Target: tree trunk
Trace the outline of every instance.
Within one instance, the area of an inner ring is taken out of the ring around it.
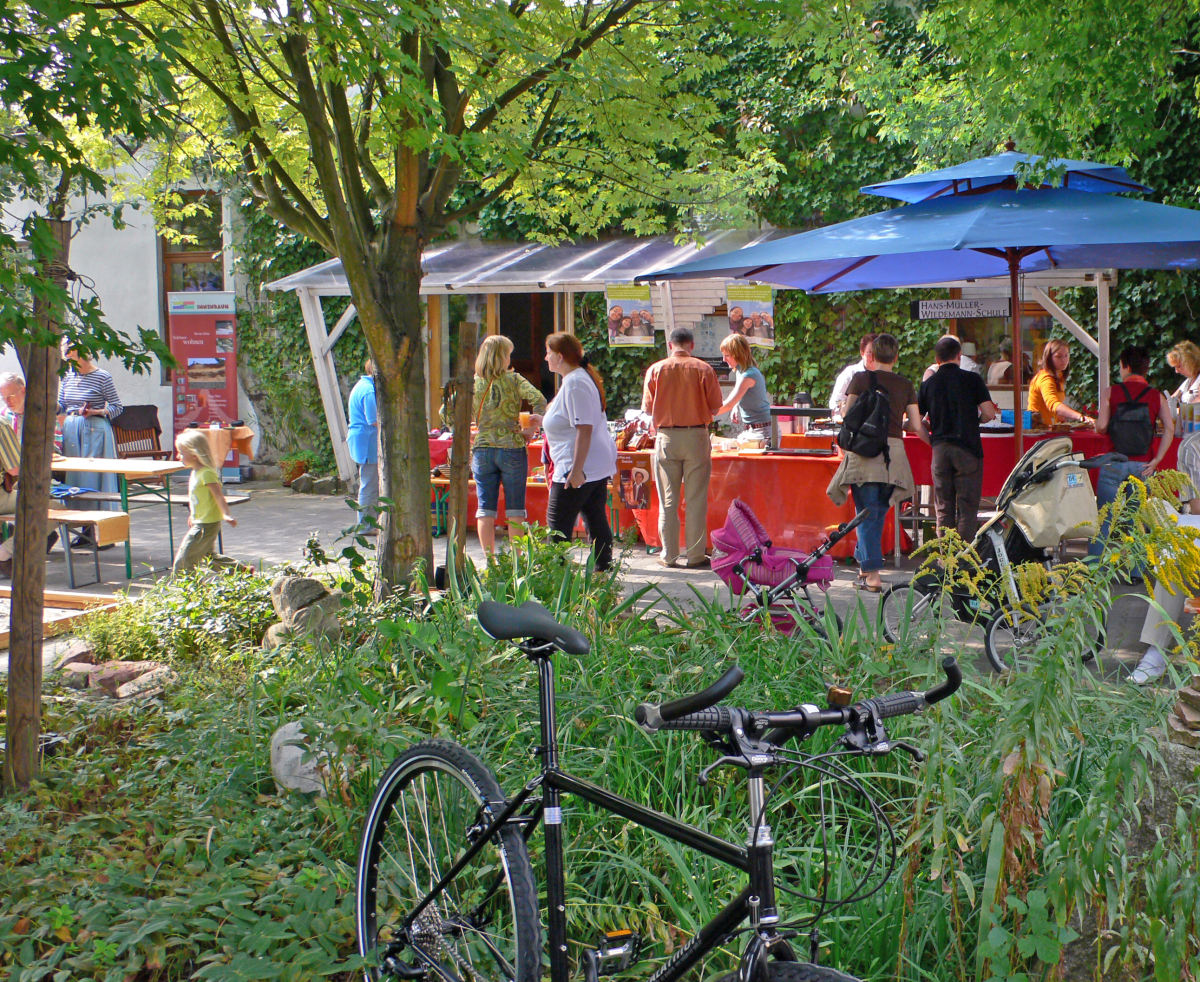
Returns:
[[[454,384],[455,399],[448,507],[449,534],[452,534],[459,568],[465,554],[468,519],[472,412],[474,385],[474,360],[477,346],[478,324],[472,321],[460,323],[458,338]]]
[[[381,528],[378,545],[379,579],[376,592],[382,596],[396,584],[409,582],[419,562],[432,573],[432,540],[430,518],[430,464],[425,398],[426,387],[420,294],[421,262],[420,238],[413,229],[402,235],[393,262],[381,263],[372,272],[368,288],[374,303],[361,303],[354,297],[372,357],[377,367],[376,391],[381,437],[380,494],[393,500],[393,508],[380,511]]]
[[[12,587],[5,769],[5,782],[19,788],[28,787],[38,772],[40,738],[46,526],[60,359],[59,348],[30,346],[20,350],[26,381],[26,400],[23,428]],[[68,270],[70,222],[44,219],[58,246],[58,255],[46,262],[43,275],[65,288]],[[55,328],[45,307],[35,299],[34,311],[42,327]]]

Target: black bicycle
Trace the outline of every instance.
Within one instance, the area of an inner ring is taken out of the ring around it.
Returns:
[[[721,756],[699,775],[702,782],[715,767],[732,766],[745,771],[749,836],[743,845],[729,842],[565,772],[559,765],[552,653],[586,654],[591,646],[583,634],[558,622],[536,601],[516,607],[485,601],[478,609],[479,624],[493,639],[509,641],[538,667],[541,726],[538,774],[508,800],[488,767],[462,746],[442,739],[418,743],[401,755],[382,776],[367,813],[358,861],[356,915],[359,951],[367,963],[365,978],[457,982],[534,982],[541,977],[544,953],[537,890],[525,843],[540,825],[544,841],[550,982],[567,982],[569,975],[561,796],[575,795],[610,813],[697,850],[746,874],[745,886],[725,907],[649,976],[651,982],[675,982],[717,947],[743,931],[747,938],[737,971],[721,982],[855,982],[850,975],[815,963],[819,940],[813,927],[808,961],[801,961],[792,943],[798,932],[782,918],[776,902],[775,844],[768,818],[767,772],[778,765],[801,766],[850,784],[866,796],[859,778],[839,763],[839,756],[882,755],[899,748],[923,760],[920,749],[889,738],[883,720],[917,711],[952,694],[962,681],[955,659],[944,659],[945,682],[926,692],[896,692],[851,704],[848,690],[831,688],[828,708],[808,704],[782,711],[757,711],[718,705],[744,677],[736,665],[705,690],[662,705],[638,705],[634,718],[646,730],[696,730]],[[578,960],[586,982],[628,969],[639,960],[641,940],[630,931],[607,933]],[[805,756],[787,744],[804,741],[824,725],[846,730],[828,752]],[[896,853],[894,837],[889,847],[875,850],[886,881]],[[878,805],[870,801],[872,818],[887,825]],[[822,835],[826,826],[822,793]]]

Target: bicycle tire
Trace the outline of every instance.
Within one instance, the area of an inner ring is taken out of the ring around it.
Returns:
[[[1000,674],[1017,669],[1033,654],[1044,633],[1043,627],[1054,609],[1054,604],[1046,603],[1035,608],[1004,606],[1000,607],[986,625],[984,641],[985,653],[993,669]],[[1102,624],[1093,632],[1088,624],[1086,642],[1080,654],[1081,661],[1087,663],[1097,657],[1106,644],[1106,632]]]
[[[356,925],[359,953],[368,963],[363,976],[369,982],[392,978],[421,978],[418,966],[425,965],[424,977],[469,977],[475,982],[538,982],[541,970],[541,932],[534,879],[524,839],[516,825],[505,826],[418,916],[411,938],[403,938],[398,928],[464,850],[473,831],[480,831],[480,822],[503,809],[505,798],[494,775],[473,753],[450,741],[432,740],[415,744],[393,762],[380,781],[367,812],[359,854],[356,887]]]
[[[858,978],[827,966],[816,965],[806,962],[771,961],[766,963],[766,982],[862,982]],[[718,982],[740,982],[737,971],[718,978]]]
[[[937,632],[940,619],[940,588],[937,594],[930,594],[907,583],[890,585],[882,594],[879,604],[879,613],[885,637],[890,643],[899,644],[905,639],[924,645],[928,644]]]

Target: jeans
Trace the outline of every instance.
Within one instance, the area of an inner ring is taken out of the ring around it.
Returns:
[[[871,572],[883,568],[882,535],[893,486],[883,483],[867,483],[850,486],[857,514],[865,512],[866,516],[857,529],[857,542],[854,555],[862,572]]]
[[[607,570],[612,564],[613,538],[607,515],[607,497],[609,478],[588,482],[577,488],[567,488],[564,483],[552,482],[550,486],[547,513],[547,523],[556,539],[563,541],[571,538],[577,518],[582,514],[592,545],[595,567],[599,571]]]
[[[495,517],[498,511],[499,489],[503,485],[505,497],[505,511],[507,517],[523,518],[526,514],[525,505],[526,480],[528,463],[527,452],[524,447],[518,449],[483,447],[474,449],[472,456],[472,474],[476,483],[477,505],[476,517]]]
[[[359,525],[363,524],[368,518],[374,516],[375,508],[379,495],[379,463],[376,459],[359,463],[358,518]]]
[[[1140,477],[1146,462],[1128,461],[1127,462],[1107,464],[1099,469],[1097,484],[1097,508],[1111,504],[1116,500],[1119,488],[1129,476]],[[1110,518],[1106,518],[1101,526],[1097,537],[1090,542],[1088,548],[1089,555],[1100,556],[1105,550],[1109,534]],[[1134,574],[1140,576],[1142,572],[1134,570]]]

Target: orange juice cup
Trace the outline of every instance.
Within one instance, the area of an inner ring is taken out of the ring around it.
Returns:
[[[519,412],[519,425],[522,430],[530,429],[531,424],[531,413],[527,412]]]

